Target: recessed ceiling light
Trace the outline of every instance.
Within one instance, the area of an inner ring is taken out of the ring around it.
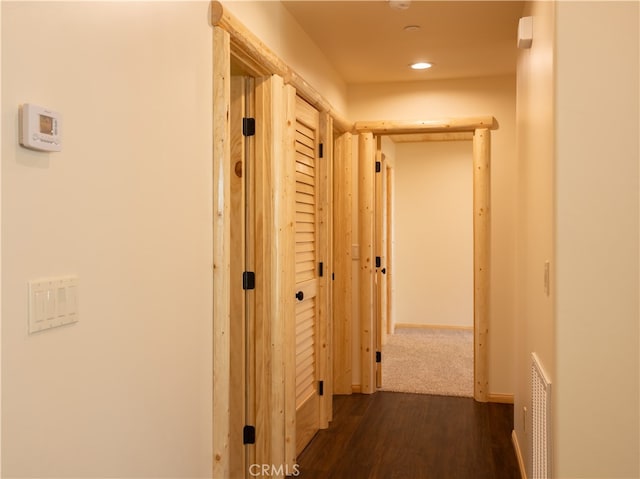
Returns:
[[[415,70],[424,70],[432,67],[432,64],[427,62],[418,62],[411,64],[410,67]]]
[[[408,25],[403,28],[403,31],[409,32],[413,32],[418,31],[422,28],[418,25]]]
[[[389,6],[392,8],[400,10],[405,10],[409,8],[410,4],[410,0],[389,0]]]

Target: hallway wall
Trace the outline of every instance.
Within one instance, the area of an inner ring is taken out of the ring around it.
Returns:
[[[554,446],[556,476],[570,478],[621,478],[640,477],[640,293],[639,262],[640,82],[640,4],[636,2],[556,2],[556,166],[555,240],[557,261],[556,278],[556,370]],[[598,58],[597,68],[593,68],[592,58]]]
[[[395,178],[396,201],[395,206],[395,288],[394,303],[396,307],[397,322],[405,324],[473,328],[473,196],[472,141],[446,141],[442,142],[399,143],[396,147]]]
[[[427,81],[404,83],[350,85],[348,89],[349,117],[358,120],[416,120],[493,115],[499,123],[499,129],[492,131],[492,150],[491,193],[492,197],[491,260],[491,339],[489,343],[489,394],[513,394],[515,386],[513,352],[516,284],[515,277],[516,272],[517,172],[515,157],[515,76],[501,76],[485,78]],[[354,363],[354,384],[359,384],[360,372],[359,363]],[[357,335],[354,339],[354,347],[359,348]],[[354,217],[357,213],[357,203],[354,207]]]
[[[555,287],[551,287],[548,296],[544,288],[544,264],[548,260],[552,271],[555,267],[555,253],[553,241],[554,227],[554,159],[555,123],[553,102],[554,94],[554,34],[555,12],[553,2],[540,1],[530,4],[524,14],[533,16],[535,42],[529,50],[520,50],[518,55],[517,106],[517,134],[518,142],[517,159],[519,167],[518,192],[518,270],[517,285],[518,313],[516,317],[515,360],[517,369],[516,391],[514,405],[514,430],[527,467],[531,467],[532,407],[530,369],[532,352],[536,353],[552,382],[555,382],[555,319],[554,315]],[[526,472],[530,478],[532,471]]]
[[[2,477],[210,477],[212,461],[212,328],[212,173],[211,169],[212,35],[206,2],[2,2],[2,384]],[[27,281],[69,274],[79,276],[79,323],[30,335],[27,331]],[[62,112],[63,152],[49,154],[27,150],[17,144],[18,105],[30,101]]]
[[[518,162],[520,167],[519,200],[517,361],[518,381],[515,400],[515,431],[528,473],[531,478],[531,393],[529,381],[531,352],[537,352],[552,382],[551,455],[553,477],[594,479],[639,477],[640,473],[640,403],[639,218],[640,102],[638,87],[640,71],[639,33],[640,9],[637,2],[538,2],[529,2],[525,14],[533,16],[533,48],[520,52],[518,63]],[[551,262],[550,295],[544,294],[544,261]]]

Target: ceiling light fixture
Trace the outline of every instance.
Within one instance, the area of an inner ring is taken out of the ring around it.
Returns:
[[[410,67],[414,70],[423,70],[431,68],[433,66],[431,63],[425,62],[417,62],[410,65]]]
[[[422,28],[418,25],[408,25],[404,27],[403,26],[403,31],[408,32],[413,32],[418,31]]]
[[[410,0],[388,0],[389,2],[389,6],[392,8],[399,10],[405,10],[409,8],[410,4]]]

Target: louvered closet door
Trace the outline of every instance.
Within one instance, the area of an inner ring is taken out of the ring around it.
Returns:
[[[319,401],[317,371],[318,348],[317,343],[318,329],[317,324],[318,256],[318,223],[317,218],[318,178],[317,171],[318,133],[319,115],[317,111],[302,99],[297,98],[296,111],[296,219],[295,228],[296,244],[295,249],[296,283],[296,452],[300,453],[319,428]]]

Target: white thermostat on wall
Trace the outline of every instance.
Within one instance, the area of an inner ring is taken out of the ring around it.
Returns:
[[[39,151],[61,151],[62,147],[61,138],[61,117],[59,113],[37,105],[26,103],[19,108],[19,141],[21,145],[27,148]]]

